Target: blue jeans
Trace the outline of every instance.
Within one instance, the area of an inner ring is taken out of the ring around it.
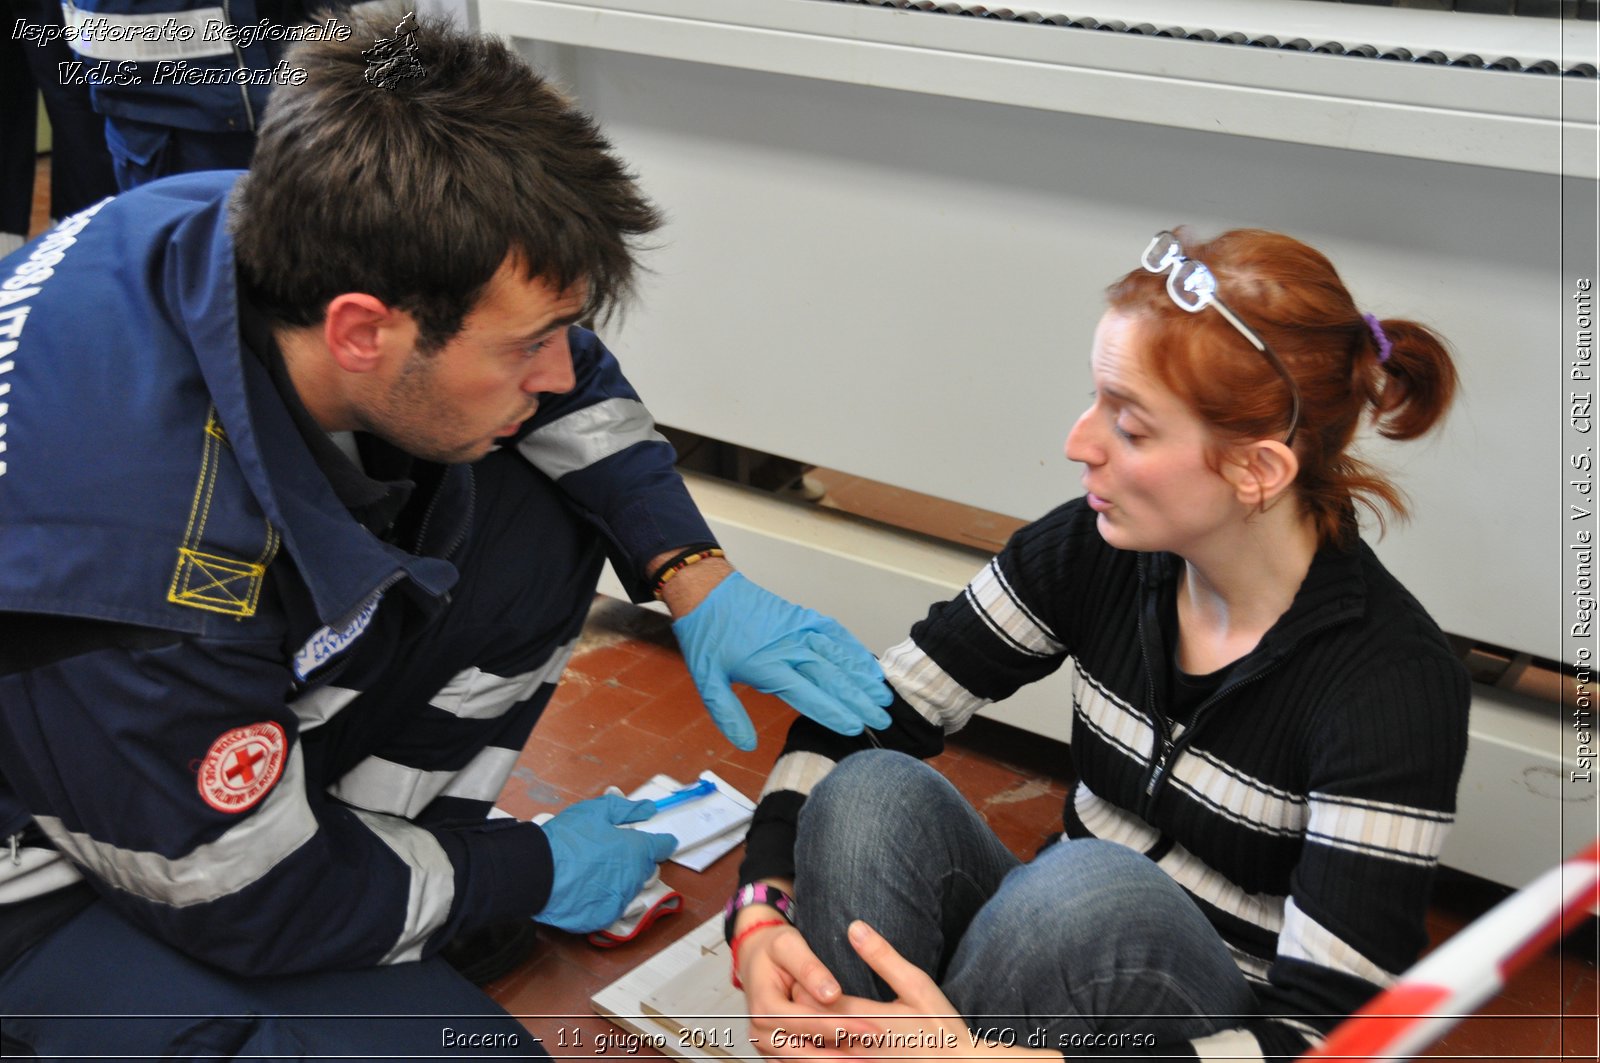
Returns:
[[[859,917],[883,934],[903,956],[933,977],[973,1030],[1013,1030],[1017,1044],[1063,1049],[1116,1044],[1103,1035],[1138,1032],[1154,1037],[1153,1047],[1214,1032],[1257,1010],[1254,995],[1219,935],[1187,894],[1148,858],[1123,846],[1096,840],[1059,841],[1026,865],[1016,858],[950,783],[930,766],[900,753],[871,749],[842,760],[810,796],[799,819],[796,892],[801,931],[847,994],[889,1000],[893,995],[853,952],[844,932]]]

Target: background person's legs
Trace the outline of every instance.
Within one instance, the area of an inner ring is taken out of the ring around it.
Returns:
[[[246,169],[250,164],[255,144],[254,132],[208,132],[154,124],[118,115],[105,117],[104,136],[110,152],[115,180],[119,191],[127,191],[163,177],[184,173],[211,170]]]
[[[50,218],[60,220],[118,192],[106,140],[104,118],[93,110],[88,83],[75,83],[70,64],[80,60],[60,38],[45,44],[30,41],[23,45],[27,68],[42,97],[51,128],[50,163]],[[0,12],[9,4],[12,16],[5,24],[14,28],[17,19],[43,26],[63,27],[63,6],[56,0],[8,0],[0,5]],[[26,156],[30,163],[30,187],[33,155],[31,143]]]

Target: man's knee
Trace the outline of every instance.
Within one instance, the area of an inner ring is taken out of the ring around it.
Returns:
[[[511,452],[496,452],[474,465],[475,497],[470,541],[458,562],[463,577],[453,597],[459,604],[464,598],[474,616],[508,616],[533,608],[542,614],[588,610],[606,556],[601,535],[554,483]]]

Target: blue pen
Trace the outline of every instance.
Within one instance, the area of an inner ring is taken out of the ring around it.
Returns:
[[[652,801],[657,811],[663,810],[684,802],[708,795],[716,791],[715,785],[710,780],[701,780],[696,784]]]

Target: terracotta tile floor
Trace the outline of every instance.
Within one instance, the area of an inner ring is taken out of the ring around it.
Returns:
[[[597,794],[609,782],[630,790],[660,771],[687,781],[709,767],[754,798],[783,738],[791,713],[775,699],[743,690],[760,742],[755,753],[740,753],[724,741],[703,712],[663,616],[604,597],[597,599],[582,641],[564,680],[501,798],[502,807],[524,818]],[[591,1053],[595,1035],[615,1029],[592,1013],[588,1000],[593,993],[718,911],[735,882],[740,848],[698,874],[668,863],[662,877],[686,896],[685,911],[658,924],[639,942],[609,950],[595,949],[577,937],[547,931],[543,948],[528,965],[489,987],[491,994],[560,1057],[563,1031],[570,1041],[578,1030]],[[1477,1015],[1460,1024],[1429,1056],[1444,1059],[1596,1059],[1597,1002],[1600,995],[1592,924],[1569,940],[1563,954],[1545,955]],[[952,779],[1017,854],[1031,855],[1058,826],[1066,788],[1052,770],[1064,760],[1065,748],[980,719],[956,737],[960,740],[934,763]],[[1444,878],[1429,922],[1436,945],[1500,899],[1504,889],[1454,875]]]

